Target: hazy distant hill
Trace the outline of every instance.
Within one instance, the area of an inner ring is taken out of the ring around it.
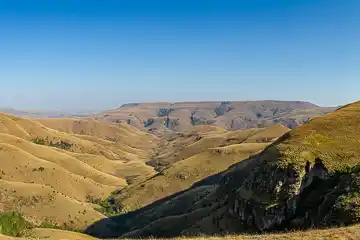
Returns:
[[[11,108],[0,108],[0,112],[1,112],[19,117],[34,118],[52,118],[73,117],[88,117],[94,114],[95,114],[95,112],[87,111],[49,111],[29,110],[19,110]]]
[[[245,129],[257,127],[264,127],[279,123],[289,128],[293,128],[306,122],[316,116],[322,115],[335,109],[333,108],[320,107],[314,104],[308,102],[294,101],[275,101],[267,100],[265,101],[238,101],[232,102],[228,101],[218,102],[190,102],[168,103],[138,103],[126,104],[114,110],[106,111],[95,116],[94,118],[103,119],[109,122],[123,123],[127,123],[142,129],[147,129],[151,131],[165,131],[163,130],[183,131],[188,130],[197,125],[215,125],[223,128],[227,130],[232,130]]]

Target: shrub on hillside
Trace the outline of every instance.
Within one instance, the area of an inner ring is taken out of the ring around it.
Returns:
[[[39,145],[42,145],[54,147],[66,150],[68,150],[74,145],[72,144],[62,140],[59,142],[54,142],[46,140],[48,139],[44,139],[37,137],[33,139],[32,138],[32,142]]]
[[[21,214],[17,212],[2,212],[4,213],[0,213],[0,232],[1,234],[10,236],[19,237],[23,235],[26,231],[27,230],[31,228],[32,226],[29,222],[25,220]]]
[[[114,200],[113,196],[109,196],[107,199],[103,200],[99,198],[95,198],[91,196],[87,196],[87,202],[88,202],[99,205],[99,208],[96,208],[94,209],[108,217],[114,216],[122,214],[127,213],[126,209],[122,206],[115,202],[115,198]]]
[[[32,142],[39,145],[46,145],[46,141],[43,139],[37,137],[33,139],[32,138]]]
[[[61,149],[68,150],[73,146],[73,144],[66,142],[62,140],[59,142],[54,143],[51,141],[49,145],[49,146],[56,147]]]

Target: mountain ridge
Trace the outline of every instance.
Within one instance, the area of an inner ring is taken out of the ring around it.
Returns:
[[[102,112],[93,116],[96,119],[102,119],[108,122],[115,123],[126,123],[134,126],[140,129],[156,133],[181,132],[190,130],[193,127],[199,125],[209,125],[218,126],[228,130],[246,129],[256,127],[269,126],[278,123],[290,128],[293,128],[302,124],[312,118],[337,109],[330,107],[320,107],[310,102],[298,101],[285,101],[265,100],[263,101],[210,101],[188,102],[163,102],[133,103],[125,104],[113,110]]]

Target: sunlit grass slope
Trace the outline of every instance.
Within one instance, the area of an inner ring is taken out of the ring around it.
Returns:
[[[153,176],[156,172],[144,162],[153,154],[152,149],[157,146],[158,139],[154,136],[140,131],[130,126],[122,125],[110,125],[103,122],[89,119],[27,119],[19,118],[0,113],[0,211],[16,211],[22,213],[33,225],[49,224],[61,227],[65,226],[70,229],[84,229],[93,222],[105,217],[102,213],[96,210],[101,207],[91,203],[95,199],[104,199],[112,192],[134,182],[143,180]]]

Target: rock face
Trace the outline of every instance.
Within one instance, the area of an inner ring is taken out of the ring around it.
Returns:
[[[336,109],[337,108],[330,108],[320,107],[309,102],[291,101],[277,101],[268,100],[264,101],[243,101],[203,102],[151,103],[126,104],[116,109],[94,115],[93,117],[97,119],[103,119],[109,122],[115,123],[126,122],[143,130],[155,129],[180,132],[191,130],[194,126],[201,125],[211,125],[220,127],[229,130],[234,130],[261,127],[267,127],[276,124],[281,124],[292,129],[303,124],[314,117],[322,115]],[[151,122],[147,121],[152,118]]]
[[[233,208],[230,208],[230,212],[235,215],[248,227],[262,231],[266,231],[281,228],[289,223],[289,221],[297,217],[298,207],[303,199],[302,194],[307,191],[312,185],[318,182],[324,182],[329,178],[327,169],[321,159],[317,158],[313,167],[304,168],[304,171],[298,170],[292,166],[283,171],[279,171],[279,169],[266,170],[264,166],[260,166],[243,184],[236,192],[236,197],[233,204]],[[254,193],[258,192],[269,193],[271,199],[265,199],[253,198]],[[261,174],[257,173],[265,171],[271,175]],[[262,180],[268,179],[267,182]]]

